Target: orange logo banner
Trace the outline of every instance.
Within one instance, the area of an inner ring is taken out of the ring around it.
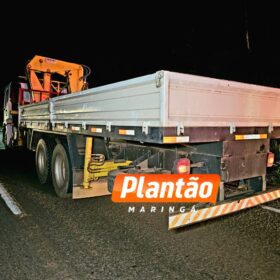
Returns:
[[[121,174],[116,177],[112,196],[112,200],[117,203],[138,202],[149,202],[156,203],[175,202],[179,203],[186,202],[209,202],[216,203],[220,181],[220,176],[215,174],[192,174],[188,175],[176,174]]]

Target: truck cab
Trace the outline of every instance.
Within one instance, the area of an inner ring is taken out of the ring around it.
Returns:
[[[11,147],[16,146],[19,144],[17,143],[18,137],[18,102],[18,92],[20,84],[11,82],[5,87],[4,91],[3,110],[3,117],[2,140],[5,147]]]

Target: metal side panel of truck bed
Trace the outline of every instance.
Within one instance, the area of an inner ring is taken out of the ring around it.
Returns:
[[[155,74],[133,79],[108,85],[90,89],[84,91],[57,97],[47,101],[51,106],[42,108],[42,102],[23,106],[21,108],[21,123],[33,119],[45,119],[45,113],[47,113],[50,123],[83,123],[99,125],[105,125],[110,122],[116,125],[135,126],[142,126],[142,122],[149,121],[154,126],[161,126],[160,105],[161,92],[161,88],[156,86],[155,79]],[[46,111],[46,109],[51,111]]]
[[[166,93],[166,104],[168,104],[168,108],[166,112],[165,126],[173,126],[180,122],[185,126],[196,127],[230,126],[233,123],[237,127],[251,127],[266,126],[270,125],[275,126],[279,126],[280,122],[280,115],[279,111],[280,105],[280,89],[230,81],[177,73],[167,72],[168,89]]]
[[[74,131],[80,133],[95,133],[99,130],[101,136],[120,136],[120,138],[150,142],[164,143],[164,137],[178,136],[183,137],[179,142],[217,141],[230,139],[230,132],[242,132],[242,128],[249,128],[245,133],[269,133],[272,127],[280,127],[280,89],[204,77],[165,71],[159,71],[154,74],[133,79],[86,90],[82,92],[56,97],[46,102],[22,106],[20,114],[20,122],[22,126],[29,127],[31,122],[40,122],[44,123],[48,120],[53,130]],[[168,143],[173,143],[169,138]],[[261,128],[257,132],[256,128]]]

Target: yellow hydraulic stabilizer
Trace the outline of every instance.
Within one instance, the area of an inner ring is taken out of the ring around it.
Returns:
[[[77,199],[93,197],[100,196],[108,195],[112,194],[108,191],[107,180],[108,173],[112,170],[116,170],[119,166],[127,167],[133,162],[129,161],[119,161],[109,160],[105,161],[104,155],[100,154],[96,154],[92,155],[93,139],[92,137],[87,137],[86,140],[85,158],[84,163],[84,173],[83,186],[73,187],[72,198]]]
[[[85,89],[86,83],[84,76],[84,70],[83,65],[67,62],[46,57],[36,55],[27,65],[28,76],[31,87],[31,89],[42,91],[59,91],[59,89],[55,90],[52,88],[52,84],[51,75],[55,73],[65,77],[69,83],[69,89],[70,93],[77,92]],[[43,83],[38,76],[38,72],[43,74]]]

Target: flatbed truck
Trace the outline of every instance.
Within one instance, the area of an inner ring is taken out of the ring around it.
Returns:
[[[28,149],[36,152],[36,168],[39,180],[43,184],[52,181],[56,194],[61,197],[83,198],[110,194],[113,188],[115,178],[118,174],[129,173],[179,173],[183,170],[184,174],[217,174],[221,176],[217,205],[200,205],[185,213],[179,213],[169,217],[169,228],[171,229],[217,217],[252,207],[276,199],[280,198],[280,188],[267,186],[268,178],[277,168],[280,155],[280,89],[160,70],[153,74],[86,90],[80,83],[80,90],[68,94],[59,90],[52,92],[51,87],[45,88],[46,80],[52,82],[53,72],[49,69],[41,70],[37,68],[35,74],[39,71],[44,77],[36,80],[37,84],[36,89],[31,82],[20,83],[19,89],[14,90],[12,83],[5,89],[4,108],[4,136],[6,147],[24,146]],[[54,64],[61,61],[40,57],[41,61]],[[7,131],[11,132],[7,143]],[[69,78],[70,69],[64,77]]]

